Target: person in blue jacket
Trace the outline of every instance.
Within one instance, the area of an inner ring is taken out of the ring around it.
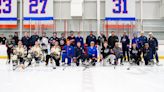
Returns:
[[[150,48],[148,43],[145,43],[145,45],[143,49],[143,56],[145,63],[145,65],[150,65],[148,64],[153,63],[153,56],[152,49]]]
[[[68,59],[67,65],[70,66],[71,64],[71,60],[73,59],[74,55],[74,47],[72,46],[71,45],[70,41],[68,39],[67,43],[68,44],[64,46],[62,50],[62,63],[65,64],[65,59]]]
[[[144,34],[144,32],[141,32],[141,36],[139,38],[139,45],[138,43],[139,49],[145,48],[144,47],[145,43],[147,43],[147,38]]]
[[[137,48],[139,48],[139,37],[138,39],[137,34],[133,34],[132,44],[136,44]]]
[[[149,37],[148,41],[149,45],[153,52],[153,56],[155,56],[156,61],[157,65],[159,62],[158,53],[157,54],[158,47],[158,40],[153,36],[152,32],[149,33]]]
[[[91,63],[94,67],[96,65],[97,59],[97,49],[93,40],[90,44],[90,46],[88,48],[88,59],[91,60]]]
[[[77,45],[78,42],[80,42],[82,47],[84,47],[84,42],[83,37],[82,37],[80,32],[78,32],[78,35],[75,39],[75,44]]]

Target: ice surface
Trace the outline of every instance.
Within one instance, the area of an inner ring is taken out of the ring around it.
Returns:
[[[19,70],[13,71],[12,70],[11,66],[6,64],[6,60],[0,60],[0,92],[164,92],[164,66],[132,66],[129,71],[126,69],[130,66],[126,65],[122,66],[117,66],[115,70],[113,66],[107,66],[103,67],[99,66],[95,67],[92,67],[83,71],[84,67],[67,67],[63,72],[63,67],[60,67],[54,70],[50,66],[46,67],[42,65],[37,67],[30,67],[25,70],[17,69]],[[160,62],[164,64],[164,60]]]

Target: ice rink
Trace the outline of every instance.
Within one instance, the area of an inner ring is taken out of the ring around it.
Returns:
[[[13,71],[12,70],[11,66],[6,64],[6,60],[0,60],[0,92],[164,92],[164,67],[163,65],[159,66],[132,66],[129,71],[127,68],[129,67],[127,63],[123,66],[117,66],[115,70],[113,66],[107,66],[103,67],[98,65],[94,67],[89,68],[84,71],[83,72],[84,67],[67,67],[64,71],[62,66],[56,69],[52,69],[52,67],[46,67],[42,65],[40,66],[34,67],[30,67],[25,70],[20,70],[20,69]],[[159,63],[164,64],[164,60]]]

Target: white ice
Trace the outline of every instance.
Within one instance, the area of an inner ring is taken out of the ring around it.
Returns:
[[[130,66],[126,65],[122,66],[117,66],[115,70],[113,66],[107,66],[103,67],[99,66],[95,67],[92,67],[83,71],[84,67],[67,67],[63,72],[63,67],[58,68],[54,70],[49,66],[49,67],[42,66],[34,67],[30,67],[25,70],[17,69],[19,70],[13,71],[12,70],[11,66],[6,64],[6,60],[0,60],[0,92],[164,92],[164,66],[132,66],[129,71],[126,69]],[[164,64],[164,60],[160,62]]]

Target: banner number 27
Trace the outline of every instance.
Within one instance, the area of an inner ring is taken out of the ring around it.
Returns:
[[[115,2],[115,7],[117,7],[113,9],[113,13],[119,14],[120,13],[127,14],[128,13],[127,8],[127,0],[113,0],[114,4]],[[122,5],[122,3],[123,3],[123,4]]]

